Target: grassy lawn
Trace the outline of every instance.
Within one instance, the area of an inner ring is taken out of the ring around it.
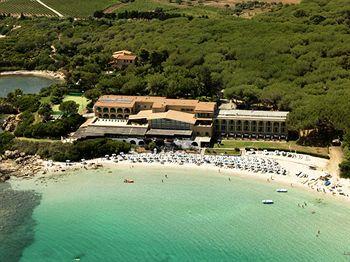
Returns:
[[[72,101],[76,102],[79,106],[78,114],[83,114],[89,102],[89,100],[83,96],[76,96],[68,95],[64,97],[63,102],[68,101]],[[59,111],[59,105],[54,105],[52,109],[53,109],[54,114],[58,114],[62,113]]]
[[[267,149],[286,150],[290,150],[299,152],[307,154],[315,154],[323,156],[328,156],[328,147],[313,147],[297,145],[295,141],[284,142],[282,141],[255,141],[235,140],[223,140],[221,145],[215,144],[214,148],[223,150],[224,149],[245,148],[250,147],[258,149]]]
[[[237,151],[233,149],[217,148],[213,149],[206,149],[205,154],[210,155],[226,154],[227,155],[235,155],[239,156],[240,155],[240,151]]]
[[[200,5],[193,6],[183,5],[179,5],[175,3],[171,3],[167,0],[136,0],[133,2],[122,4],[113,11],[117,13],[122,12],[126,10],[129,11],[133,10],[142,11],[152,11],[157,8],[161,8],[165,11],[171,13],[183,13],[183,14],[196,16],[207,15],[211,17],[218,15],[220,9],[212,7],[206,6],[198,6]]]
[[[43,0],[43,2],[52,8],[53,8],[64,15],[69,16],[77,17],[81,17],[92,16],[95,11],[99,10],[103,10],[109,6],[121,2],[118,0]]]
[[[61,140],[45,139],[40,139],[32,138],[20,137],[16,137],[15,140],[20,141],[38,142],[47,142],[51,143],[55,142],[59,142]]]

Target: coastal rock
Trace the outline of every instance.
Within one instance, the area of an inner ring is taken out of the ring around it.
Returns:
[[[8,174],[0,174],[0,182],[4,182],[10,179],[10,175]]]
[[[4,154],[7,159],[14,159],[19,157],[20,156],[20,152],[17,150],[14,151],[6,150]]]
[[[9,115],[4,121],[2,125],[2,129],[5,131],[13,132],[16,128],[20,120],[19,117],[19,115]]]

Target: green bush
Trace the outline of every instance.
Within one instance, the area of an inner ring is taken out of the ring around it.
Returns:
[[[42,142],[22,140],[15,140],[9,145],[9,149],[14,150],[18,150],[27,154],[33,155],[37,154],[43,158],[63,162],[67,160],[76,161],[80,161],[81,158],[88,159],[96,158],[105,156],[106,154],[110,155],[114,153],[117,154],[121,152],[126,153],[130,151],[130,144],[123,142],[113,140],[104,138],[99,138],[97,139],[90,139],[79,141],[73,143],[51,142]]]
[[[350,178],[350,160],[346,160],[342,162],[339,166],[341,172],[340,175],[343,178]]]
[[[0,153],[3,153],[4,151],[10,143],[11,143],[15,136],[11,133],[6,131],[2,133],[0,133]]]

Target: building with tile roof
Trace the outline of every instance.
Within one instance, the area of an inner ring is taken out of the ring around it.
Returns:
[[[131,52],[126,50],[122,50],[113,53],[112,58],[111,64],[116,67],[121,68],[135,63],[138,57]]]

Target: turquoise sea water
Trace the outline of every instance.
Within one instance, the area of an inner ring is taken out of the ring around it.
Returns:
[[[229,181],[227,176],[212,171],[164,169],[127,169],[83,171],[45,182],[24,182],[19,184],[22,189],[35,189],[41,193],[41,204],[34,209],[33,217],[36,222],[34,230],[34,241],[24,249],[21,261],[39,262],[44,261],[71,261],[78,257],[83,261],[349,261],[350,259],[344,252],[350,252],[350,204],[328,199],[316,200],[324,196],[293,188],[286,194],[274,193],[278,185],[259,181],[234,177]],[[261,199],[275,199],[275,205],[261,205]],[[135,178],[135,184],[123,184],[123,178]],[[298,203],[308,203],[305,208],[298,207]]]
[[[1,76],[0,79],[0,97],[5,97],[8,93],[13,91],[18,88],[23,90],[24,93],[38,93],[43,87],[47,87],[56,82],[56,80],[41,77],[33,76],[23,76],[16,75],[12,76]]]

